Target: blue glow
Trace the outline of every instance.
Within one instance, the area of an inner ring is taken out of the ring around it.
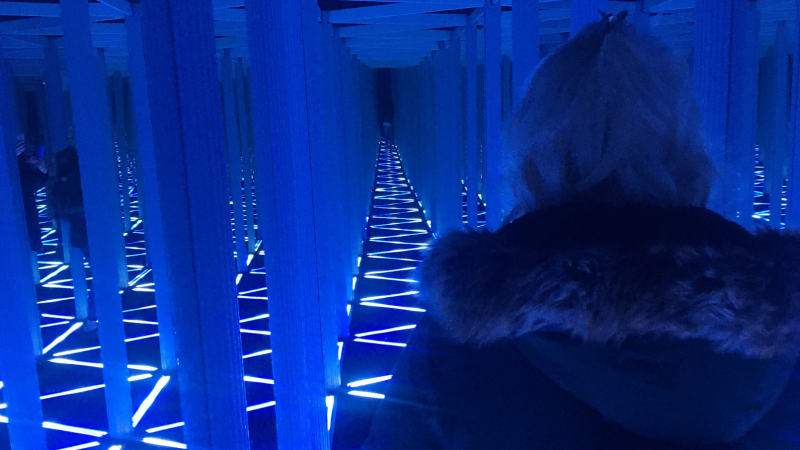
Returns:
[[[151,428],[144,431],[149,434],[170,429],[178,428],[183,426],[186,424],[183,422],[179,422],[175,423],[162,426]]]
[[[92,442],[69,447],[66,447],[59,450],[79,450],[89,448],[96,447],[101,445],[100,442]]]
[[[260,315],[254,316],[249,318],[243,319],[240,320],[240,323],[246,323],[263,319],[268,318],[269,318],[269,314],[262,314]]]
[[[270,331],[255,330],[247,329],[240,329],[240,333],[250,334],[263,335],[268,336],[272,335]]]
[[[62,322],[49,323],[46,325],[42,325],[38,327],[40,328],[45,328],[56,327],[60,325],[69,325],[69,321],[67,320],[66,320]]]
[[[66,265],[63,265],[56,270],[45,277],[44,277],[39,281],[43,284],[58,274],[68,269],[70,267]]]
[[[132,418],[133,426],[135,428],[144,416],[147,411],[151,406],[161,391],[168,383],[170,379],[170,376],[162,376],[156,384],[151,392],[144,400]]]
[[[277,403],[275,401],[272,401],[268,402],[255,405],[249,406],[246,409],[247,412],[253,411],[266,408],[269,407],[273,406]]]
[[[133,286],[139,281],[152,271],[151,269],[145,269],[138,275],[128,283],[129,286]]]
[[[243,359],[248,359],[254,357],[270,354],[272,353],[272,349],[265,349],[267,350],[263,350],[248,354],[243,356]]]
[[[96,437],[101,437],[106,435],[107,433],[103,431],[95,430],[84,428],[65,425],[52,422],[43,422],[43,428],[62,431],[78,434],[86,435]]]
[[[379,399],[384,399],[385,395],[377,393],[356,390],[352,390],[347,392],[350,396],[351,395],[368,398]]]
[[[83,322],[79,322],[74,324],[65,332],[61,335],[56,338],[56,339],[43,349],[42,353],[45,354],[51,350],[57,345],[63,341],[71,334],[75,331],[83,326]]]
[[[380,345],[398,347],[406,347],[406,344],[397,342],[383,341],[372,340],[359,338],[357,338],[352,341],[357,342]]]
[[[388,333],[405,330],[413,329],[417,326],[413,324],[412,325],[408,325],[379,330],[361,333],[355,334],[356,337],[363,337],[375,335]]]
[[[378,307],[392,309],[402,310],[412,312],[426,312],[426,310],[421,308],[413,307],[408,307],[392,305],[370,302],[363,302],[359,304],[363,306]]]
[[[187,445],[177,442],[167,440],[163,439],[146,437],[142,439],[143,443],[165,447],[183,449],[187,449]]]
[[[327,419],[327,429],[329,430],[331,429],[332,415],[334,405],[335,401],[335,397],[333,396],[326,396]]]
[[[347,387],[355,388],[378,383],[385,381],[391,380],[393,375],[387,375],[385,376],[381,376],[357,381],[349,383],[347,383]]]
[[[72,316],[67,316],[51,314],[42,313],[40,317],[46,318],[50,318],[68,320],[72,320],[76,318]]]
[[[256,383],[274,385],[274,380],[244,375],[244,381],[247,382],[252,382]]]

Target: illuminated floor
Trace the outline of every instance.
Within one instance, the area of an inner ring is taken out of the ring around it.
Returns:
[[[420,205],[406,178],[397,149],[383,147],[380,151],[372,206],[355,293],[356,302],[351,307],[351,340],[344,344],[342,374],[343,394],[337,400],[334,439],[334,449],[357,449],[365,439],[374,411],[383,395],[394,364],[424,310],[418,307],[411,275],[421,259],[421,250],[425,249],[433,237]]]
[[[338,450],[358,449],[366,437],[374,412],[385,391],[394,364],[424,310],[417,305],[412,274],[432,236],[420,204],[407,179],[397,149],[382,148],[379,155],[372,206],[355,294],[356,301],[351,307],[351,339],[343,345],[342,389],[336,397],[334,448]],[[74,319],[73,287],[69,267],[64,265],[56,241],[57,235],[46,215],[44,193],[38,197],[45,250],[38,257],[43,284],[37,287],[46,354],[38,366],[49,448],[58,450],[89,448],[122,450],[104,439],[107,424],[98,338],[96,333],[84,333]],[[144,235],[139,218],[137,193],[131,188],[131,222],[134,230],[126,236],[128,266],[131,282],[123,297],[134,411],[137,419],[135,442],[124,443],[124,449],[184,448],[177,379],[159,370],[159,346],[152,273],[146,267]],[[249,260],[249,272],[238,278],[244,365],[252,449],[274,449],[276,441],[266,290],[264,283],[263,252],[257,251]],[[756,167],[755,207],[757,223],[768,220],[768,198],[763,195],[763,166]],[[3,416],[2,385],[0,381],[0,450],[8,447],[8,438]],[[479,226],[485,226],[485,208],[479,204]],[[466,211],[466,192],[464,188],[464,207]]]
[[[45,251],[38,258],[43,285],[37,287],[45,353],[38,366],[49,449],[111,448],[121,450],[103,439],[107,429],[98,333],[80,330],[81,323],[74,320],[74,301],[72,281],[69,266],[63,264],[61,253],[56,242],[57,235],[46,215],[44,194],[40,192],[38,199]],[[125,237],[130,286],[123,294],[124,317],[134,411],[135,442],[124,443],[124,449],[155,448],[184,448],[177,379],[160,370],[159,340],[152,274],[146,266],[144,232],[138,219],[138,202],[135,190],[131,189],[133,231]],[[244,365],[251,438],[254,449],[275,449],[276,439],[266,292],[262,251],[248,257],[250,271],[238,278]],[[8,447],[7,428],[0,426],[0,450]],[[2,383],[0,383],[0,422],[4,422],[2,398]]]
[[[761,153],[757,151],[756,156],[757,156],[755,177],[755,209],[754,218],[757,226],[768,226],[770,218],[770,197],[768,193],[765,193],[764,176],[764,166],[762,162],[758,161]],[[787,207],[788,187],[788,183],[786,179],[783,180],[782,201],[781,229],[785,228],[785,220]]]

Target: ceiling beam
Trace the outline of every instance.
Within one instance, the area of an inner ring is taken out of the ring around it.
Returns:
[[[357,26],[339,27],[337,31],[340,37],[345,38],[350,38],[373,35],[381,35],[401,33],[419,30],[426,30],[431,27],[413,24],[406,24],[402,25],[395,25],[391,26],[383,25],[363,25]]]
[[[53,17],[31,17],[33,18],[22,19],[0,22],[0,34],[31,34],[30,31],[53,27],[61,25],[61,19]],[[41,33],[33,33],[37,35]]]
[[[371,18],[356,21],[355,24],[367,24],[402,25],[414,24],[428,28],[438,28],[464,26],[466,22],[465,16],[458,14],[413,14],[415,15],[393,16],[389,17]]]
[[[231,9],[219,8],[213,10],[213,16],[216,21],[241,22],[243,23],[246,22],[246,13],[244,9]]]
[[[384,5],[345,9],[332,11],[328,11],[328,18],[330,23],[335,24],[346,24],[357,23],[364,20],[397,16],[403,16],[446,11],[451,10],[478,6],[483,4],[483,0],[470,0],[458,4],[441,2],[431,3],[397,3]],[[466,7],[464,4],[472,5]]]
[[[40,36],[7,36],[3,36],[3,48],[43,48],[48,46],[49,42],[47,38]]]
[[[694,8],[695,0],[643,0],[643,10],[653,12],[662,12],[672,10],[689,9]]]
[[[20,2],[8,1],[10,2],[0,2],[0,16],[40,17],[46,17],[61,18],[61,8],[59,4],[55,3],[42,3]],[[104,3],[89,3],[89,9],[90,17],[94,19],[102,19],[104,20],[125,17],[125,13],[116,8]],[[121,2],[129,6],[128,2]]]
[[[349,48],[354,49],[382,49],[390,51],[396,49],[422,50],[431,51],[437,50],[439,47],[438,43],[433,41],[428,42],[424,41],[418,41],[384,40],[382,41],[366,39],[359,41],[353,42],[353,39],[345,41],[345,45]]]
[[[213,0],[212,4],[214,9],[234,8],[239,7],[245,7],[245,0]]]
[[[401,33],[388,33],[377,35],[373,35],[377,38],[387,39],[406,40],[439,41],[444,41],[450,39],[450,32],[442,30],[417,30]],[[338,36],[342,37],[340,33],[343,28],[339,28],[336,30]]]
[[[124,0],[98,0],[100,4],[103,4],[116,11],[126,16],[132,16],[132,9],[130,3]]]

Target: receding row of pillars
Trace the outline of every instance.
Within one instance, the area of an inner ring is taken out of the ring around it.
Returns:
[[[351,281],[356,273],[368,218],[379,138],[374,73],[349,54],[315,1],[287,2],[247,1],[249,67],[227,48],[218,61],[211,0],[145,0],[132,6],[132,15],[125,18],[130,78],[115,73],[108,80],[104,54],[93,47],[87,0],[64,0],[61,4],[74,138],[79,154],[100,340],[109,437],[124,440],[133,437],[132,405],[123,317],[123,294],[129,286],[124,237],[133,227],[128,168],[133,167],[132,181],[138,195],[138,218],[145,229],[148,265],[153,272],[163,371],[177,375],[188,448],[249,448],[236,282],[262,238],[269,299],[272,358],[280,449],[327,448],[330,444],[326,399],[340,384],[338,342],[348,340],[350,302],[355,300]],[[13,301],[0,304],[0,363],[12,449],[46,449],[36,363],[42,352],[34,273],[30,268],[16,164],[10,157],[0,160],[1,268],[0,285]],[[45,92],[49,140],[58,151],[70,143],[57,48],[52,41],[46,49]],[[0,71],[0,104],[8,107],[0,124],[5,149],[13,148],[17,126],[13,122],[12,75],[6,63]],[[87,318],[87,286],[82,253],[65,242],[65,259],[75,276],[77,321]],[[68,235],[69,222],[60,231]]]
[[[515,0],[512,12],[512,68],[507,57],[501,55],[500,1],[488,0],[468,17],[466,27],[453,31],[451,39],[418,66],[394,70],[393,97],[397,108],[395,134],[416,194],[436,233],[463,226],[451,211],[463,182],[467,190],[466,220],[468,228],[477,228],[479,195],[485,205],[487,226],[495,230],[511,212],[514,202],[501,174],[504,170],[502,132],[524,95],[525,87],[540,58],[538,0]],[[788,178],[788,207],[786,225],[800,227],[800,200],[800,185],[793,174],[800,173],[800,157],[796,157],[797,113],[800,103],[800,63],[796,57],[790,72],[789,40],[798,41],[797,34],[791,39],[785,22],[778,23],[773,45],[761,59],[758,3],[750,0],[696,1],[695,49],[692,57],[693,87],[700,109],[706,148],[717,174],[708,207],[750,229],[754,226],[755,149],[758,144],[765,167],[765,193],[769,195],[770,227],[780,227],[784,182]],[[592,21],[600,20],[599,12],[608,9],[606,0],[574,0],[570,2],[573,34]],[[649,30],[651,16],[641,1],[632,4],[628,20],[638,29]],[[478,23],[483,24],[484,55],[478,55]],[[449,98],[453,84],[464,90],[454,99]],[[458,52],[458,63],[450,67],[450,51]],[[463,107],[453,109],[460,101]]]

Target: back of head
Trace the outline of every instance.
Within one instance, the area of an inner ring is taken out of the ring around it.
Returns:
[[[640,32],[624,21],[624,16],[610,16],[586,27],[572,39],[545,59],[534,74],[510,127],[505,156],[506,174],[520,209],[527,210],[579,200],[598,201],[615,203],[640,202],[665,206],[674,205],[704,206],[709,194],[713,170],[702,144],[699,113],[692,94],[687,65],[653,36]]]

